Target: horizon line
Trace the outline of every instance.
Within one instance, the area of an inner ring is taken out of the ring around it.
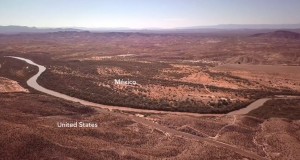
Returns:
[[[269,23],[261,24],[243,24],[233,23],[231,24],[223,24],[205,25],[196,25],[180,27],[148,27],[150,28],[144,27],[140,28],[136,27],[127,27],[123,26],[119,27],[100,27],[102,26],[96,27],[78,26],[62,26],[56,27],[52,26],[47,27],[43,26],[36,26],[18,25],[13,25],[15,24],[9,25],[0,25],[2,27],[24,27],[42,29],[89,29],[93,30],[102,29],[104,30],[109,29],[117,29],[136,30],[163,30],[182,29],[187,29],[200,28],[205,29],[206,26],[208,30],[209,29],[214,29],[211,27],[217,27],[228,26],[226,27],[233,26],[259,26],[259,25],[267,27],[268,26],[285,26],[299,25],[300,28],[300,23],[294,23],[282,24],[278,23],[274,24]]]

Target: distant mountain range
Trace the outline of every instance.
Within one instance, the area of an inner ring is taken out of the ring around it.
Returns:
[[[35,27],[19,26],[0,26],[0,33],[3,34],[8,34],[25,33],[44,33],[51,32],[68,31],[81,31],[80,29],[72,28],[39,28]]]
[[[300,32],[300,24],[257,24],[249,25],[245,24],[241,25],[237,24],[224,24],[226,25],[204,26],[185,27],[169,29],[151,28],[142,29],[120,28],[84,28],[80,27],[66,28],[40,28],[36,27],[18,26],[0,26],[0,34],[7,34],[30,33],[45,33],[49,32],[70,31],[80,31],[103,32],[136,32],[153,33],[151,32],[160,33],[164,32],[173,33],[181,32],[184,33],[219,33],[228,32],[251,33],[249,34],[259,33],[258,30],[264,32],[281,29],[287,30],[291,30],[296,32]]]
[[[300,29],[300,23],[298,24],[224,24],[220,25],[204,26],[197,26],[191,27],[177,28],[180,29],[202,29],[206,28],[215,29]]]

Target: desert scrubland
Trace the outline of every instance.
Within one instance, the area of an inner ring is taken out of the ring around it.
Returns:
[[[0,155],[9,159],[149,159],[299,159],[300,115],[299,99],[271,99],[276,95],[300,95],[300,40],[294,36],[278,36],[277,32],[250,36],[197,34],[111,33],[69,32],[7,35],[0,35],[0,130],[1,134],[0,143],[1,148]],[[68,95],[96,103],[121,107],[128,107],[148,110],[169,111],[162,113],[144,113],[102,109],[71,102],[50,96],[30,88],[25,82],[38,72],[37,68],[22,61],[3,56],[16,56],[28,58],[48,69],[39,77],[38,83],[46,88]],[[265,97],[272,98],[262,106],[244,115],[227,115],[228,112],[245,107],[252,102]],[[98,123],[98,128],[57,128],[57,121],[81,121]],[[137,85],[115,85],[115,79],[119,79],[136,81]],[[172,112],[197,113],[195,116],[189,115],[172,114]]]

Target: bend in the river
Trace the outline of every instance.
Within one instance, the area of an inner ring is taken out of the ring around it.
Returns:
[[[205,116],[215,115],[213,116],[222,115],[224,114],[202,114],[196,113],[178,112],[164,111],[152,110],[138,109],[126,107],[122,107],[105,105],[91,102],[77,98],[66,95],[40,86],[37,82],[38,77],[46,70],[46,67],[45,67],[25,58],[12,56],[7,56],[5,57],[9,57],[24,61],[27,63],[38,67],[39,70],[37,74],[36,74],[27,81],[27,85],[33,88],[34,89],[47,94],[73,102],[77,102],[82,104],[85,105],[97,107],[105,109],[114,110],[126,111],[144,113],[165,113],[181,115],[203,116]],[[260,107],[261,106],[267,101],[271,99],[272,98],[261,98],[252,103],[246,107],[232,112],[228,113],[228,115],[235,115],[246,114],[250,112],[250,111]],[[277,98],[281,98],[283,97],[279,97]]]

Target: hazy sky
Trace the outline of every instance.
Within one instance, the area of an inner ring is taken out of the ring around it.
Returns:
[[[117,27],[144,28],[150,28],[155,27],[166,28],[192,26],[197,26],[223,24],[291,24],[300,23],[300,0],[0,0],[0,25],[18,25],[44,27]]]

